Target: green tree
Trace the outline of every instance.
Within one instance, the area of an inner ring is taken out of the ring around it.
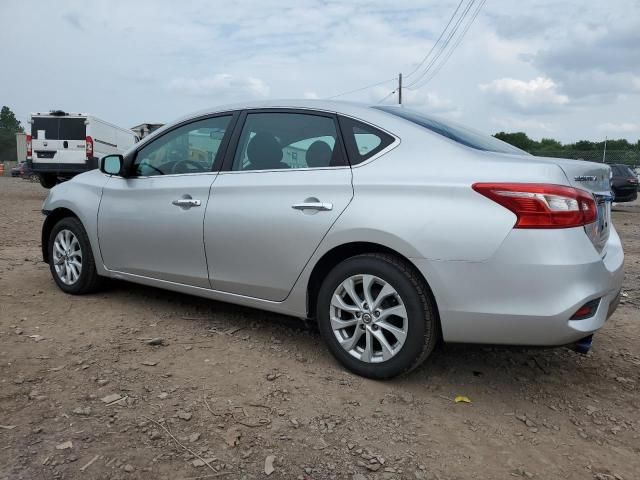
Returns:
[[[523,132],[508,133],[504,132],[499,132],[494,135],[494,137],[506,142],[516,147],[529,152],[534,146],[535,142],[531,139]]]
[[[16,161],[16,138],[15,134],[18,132],[24,132],[23,127],[9,107],[3,106],[0,112],[0,162],[11,161]]]
[[[21,122],[17,120],[16,116],[8,106],[3,106],[0,111],[0,128],[8,130],[14,133],[19,132],[24,132]]]

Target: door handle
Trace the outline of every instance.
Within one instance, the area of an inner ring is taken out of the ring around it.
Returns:
[[[328,211],[333,209],[332,203],[322,202],[303,202],[292,205],[293,209],[304,211],[305,210]]]
[[[196,199],[188,198],[182,198],[175,200],[171,203],[174,205],[180,207],[184,209],[188,209],[188,208],[201,206],[201,201]]]

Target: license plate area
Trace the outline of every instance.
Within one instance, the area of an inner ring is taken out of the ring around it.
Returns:
[[[56,151],[36,151],[37,157],[39,158],[43,158],[50,159],[54,158]]]

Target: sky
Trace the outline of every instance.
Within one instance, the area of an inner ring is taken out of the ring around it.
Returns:
[[[325,98],[389,79],[387,83],[337,98],[368,103],[395,103],[396,74],[404,72],[403,103],[409,108],[447,117],[490,134],[499,131],[524,131],[534,138],[555,138],[565,142],[611,138],[640,139],[640,0],[527,0],[487,0],[463,39],[442,67],[435,68],[448,54],[443,54],[422,77],[434,54],[421,66],[460,0],[304,0],[150,1],[0,0],[0,104],[8,105],[25,124],[31,112],[54,109],[87,112],[127,128],[143,122],[167,122],[196,110],[237,101],[276,98]]]

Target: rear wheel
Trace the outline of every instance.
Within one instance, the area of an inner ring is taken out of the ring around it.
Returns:
[[[379,379],[390,378],[410,371],[422,363],[435,347],[438,335],[438,324],[435,306],[427,287],[422,279],[410,264],[392,255],[382,254],[365,254],[350,258],[337,265],[325,278],[318,295],[318,318],[319,328],[332,354],[344,365],[353,372],[366,377]]]
[[[54,280],[60,289],[69,294],[85,294],[97,290],[100,285],[101,277],[98,276],[89,240],[85,230],[80,221],[74,217],[68,217],[60,220],[53,228],[50,235],[48,245],[50,270]]]
[[[49,189],[53,187],[57,184],[57,178],[55,175],[47,174],[40,174],[39,177],[40,182],[41,186],[47,189]]]

